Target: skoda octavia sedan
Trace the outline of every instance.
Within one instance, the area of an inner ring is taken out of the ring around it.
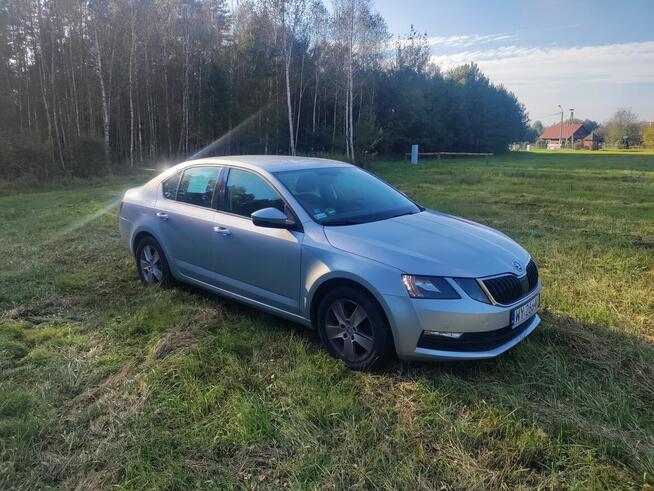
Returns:
[[[177,279],[316,329],[327,351],[354,369],[378,368],[395,355],[404,360],[457,360],[495,357],[516,345],[537,328],[540,286],[536,264],[525,249],[502,233],[471,221],[421,207],[381,180],[355,166],[332,160],[275,156],[239,156],[202,159],[179,164],[142,186],[126,191],[121,205],[120,232],[134,255],[140,280],[146,285],[168,286]]]

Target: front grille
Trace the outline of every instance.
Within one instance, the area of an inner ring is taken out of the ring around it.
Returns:
[[[538,269],[535,262],[531,259],[527,265],[526,270],[528,281],[529,287],[529,291],[533,290],[536,286],[538,282],[538,275],[539,277]]]
[[[526,295],[534,289],[538,283],[538,270],[534,261],[530,260],[526,268],[526,273],[523,277],[518,277],[512,274],[508,274],[488,279],[482,280],[484,285],[496,303],[507,305],[513,303]]]
[[[419,339],[417,347],[420,348],[445,351],[476,352],[486,351],[494,349],[507,343],[524,332],[532,322],[533,316],[520,325],[512,329],[511,326],[492,331],[465,333],[458,339],[433,336],[428,336],[423,333]]]

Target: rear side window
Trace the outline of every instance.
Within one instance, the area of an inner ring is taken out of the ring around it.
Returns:
[[[220,168],[216,167],[193,167],[184,171],[179,186],[176,198],[178,201],[204,207],[211,207],[214,192]]]
[[[256,174],[238,169],[231,169],[227,180],[225,202],[225,211],[249,218],[252,213],[261,209],[271,207],[284,211],[284,202],[276,191],[262,178]]]
[[[175,200],[177,195],[178,185],[183,171],[180,171],[175,174],[164,181],[162,186],[162,190],[164,197],[168,199]]]

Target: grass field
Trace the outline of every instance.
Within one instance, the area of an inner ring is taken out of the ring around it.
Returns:
[[[525,342],[496,360],[455,364],[396,364],[380,374],[353,373],[325,354],[308,330],[191,288],[145,289],[138,282],[132,258],[118,242],[116,209],[110,206],[134,180],[118,179],[45,192],[6,192],[0,201],[0,489],[68,488],[95,489],[112,485],[128,489],[248,488],[435,489],[541,488],[652,489],[654,479],[654,155],[545,154],[522,154],[479,160],[426,161],[414,168],[403,162],[375,163],[371,169],[426,205],[475,220],[507,232],[529,249],[539,264],[543,285],[543,325]]]

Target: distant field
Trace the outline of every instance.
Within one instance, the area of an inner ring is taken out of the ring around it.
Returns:
[[[425,205],[488,224],[511,235],[529,249],[540,266],[543,283],[543,324],[528,340],[497,360],[452,364],[396,364],[383,374],[352,373],[327,355],[308,331],[287,322],[191,288],[164,290],[144,289],[138,281],[132,259],[118,241],[115,201],[134,181],[115,179],[71,188],[0,196],[0,489],[70,488],[93,489],[115,485],[125,489],[254,488],[424,489],[553,488],[651,489],[654,478],[654,156],[589,153],[521,153],[484,159],[425,161],[415,168],[404,162],[376,162],[371,169]]]

